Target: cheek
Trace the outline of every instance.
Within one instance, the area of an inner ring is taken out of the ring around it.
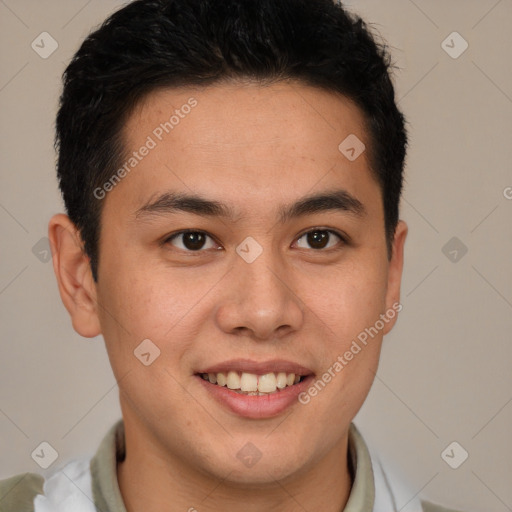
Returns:
[[[313,321],[320,323],[327,341],[323,343],[322,366],[324,371],[328,373],[325,379],[328,383],[325,388],[321,385],[316,386],[323,391],[313,390],[313,394],[318,393],[318,400],[312,398],[312,408],[319,417],[327,411],[331,420],[341,421],[345,418],[354,416],[367,396],[377,370],[383,334],[379,320],[385,309],[386,279],[386,267],[370,254],[369,258],[361,257],[356,261],[335,269],[327,278],[315,280],[319,284],[314,295],[310,293],[306,299],[314,312]],[[322,374],[317,377],[322,380]]]
[[[138,337],[142,336],[159,338],[166,332],[172,329],[174,325],[180,322],[207,291],[209,281],[197,280],[194,285],[182,280],[179,275],[165,272],[152,272],[148,270],[138,271],[118,272],[105,282],[103,298],[105,302],[112,310],[112,315],[123,324],[127,331]],[[104,314],[103,319],[108,324],[112,324],[112,318]]]
[[[175,367],[200,335],[200,331],[215,301],[215,285],[219,283],[220,276],[211,273],[202,273],[199,280],[197,272],[172,271],[163,271],[155,272],[148,268],[140,271],[122,272],[120,266],[117,272],[113,273],[104,280],[98,296],[102,329],[112,364],[120,373],[134,364],[134,350],[147,338],[161,350],[159,361]]]
[[[316,275],[309,275],[301,280],[301,297],[315,314],[319,320],[327,326],[332,336],[337,338],[336,343],[344,345],[354,338],[367,327],[374,325],[380,314],[385,311],[386,279],[385,269],[375,261],[366,261],[361,259],[357,262],[349,262],[336,268],[334,265],[329,273],[324,270]]]

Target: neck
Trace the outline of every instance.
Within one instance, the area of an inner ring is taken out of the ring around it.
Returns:
[[[200,471],[166,452],[166,457],[162,457],[162,448],[150,442],[140,441],[148,438],[125,428],[126,450],[126,459],[118,463],[117,470],[118,481],[127,512],[161,512],[161,510],[199,512],[227,512],[243,510],[249,512],[269,511],[292,512],[299,510],[330,512],[339,512],[343,510],[348,500],[352,483],[352,469],[348,462],[348,434],[322,458],[307,468],[285,478],[251,486],[244,483],[229,481],[229,474],[223,479]]]

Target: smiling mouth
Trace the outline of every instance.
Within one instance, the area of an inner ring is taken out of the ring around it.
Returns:
[[[228,371],[230,372],[206,373],[199,373],[198,376],[214,385],[221,387],[225,387],[239,394],[251,396],[261,396],[274,394],[303,381],[308,376],[293,373],[281,372],[272,372],[260,375],[246,372]]]

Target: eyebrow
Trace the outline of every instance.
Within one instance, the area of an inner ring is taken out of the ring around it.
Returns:
[[[148,217],[155,216],[167,215],[179,212],[185,212],[207,217],[217,217],[235,220],[241,218],[232,207],[218,201],[212,200],[193,194],[187,194],[175,192],[165,192],[149,201],[136,211],[135,217],[141,220]],[[338,189],[304,197],[290,205],[281,206],[278,210],[279,223],[285,223],[292,219],[321,212],[332,211],[343,212],[355,217],[361,218],[366,215],[367,211],[362,202],[345,190]]]

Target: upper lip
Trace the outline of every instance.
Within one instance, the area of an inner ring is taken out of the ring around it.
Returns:
[[[292,373],[303,376],[313,374],[312,370],[292,361],[280,359],[276,359],[264,361],[258,361],[247,359],[232,359],[232,360],[221,362],[197,372],[198,373],[216,373],[232,371],[243,372],[261,375],[273,372],[279,372]]]

